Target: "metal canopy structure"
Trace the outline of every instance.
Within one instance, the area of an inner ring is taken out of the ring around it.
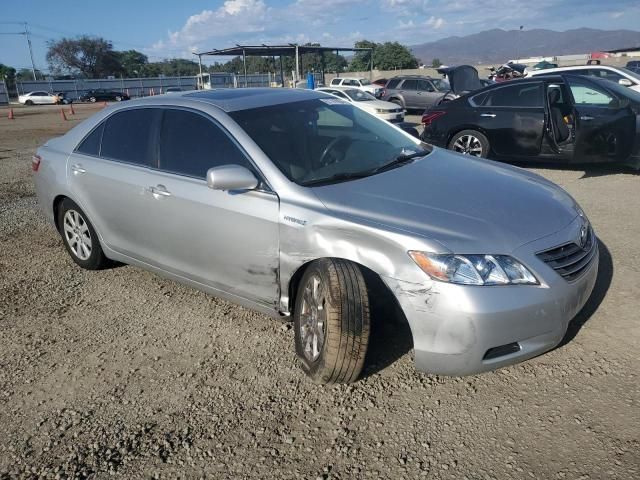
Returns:
[[[247,73],[246,56],[267,56],[272,57],[279,56],[280,72],[282,82],[284,88],[284,79],[282,61],[282,56],[295,56],[295,79],[297,82],[300,78],[300,55],[311,53],[319,53],[330,52],[338,54],[341,52],[349,52],[368,51],[373,54],[373,48],[361,48],[311,46],[291,44],[285,45],[271,45],[239,45],[224,49],[218,49],[205,52],[193,53],[198,57],[200,73],[200,77],[202,77],[202,56],[242,56],[243,60],[245,87],[247,84]],[[371,54],[370,69],[370,80],[373,80],[373,63]]]

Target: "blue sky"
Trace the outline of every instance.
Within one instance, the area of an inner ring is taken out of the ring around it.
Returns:
[[[461,36],[492,28],[514,29],[524,24],[525,29],[542,28],[561,30],[582,27],[638,30],[640,26],[640,1],[634,0],[236,0],[219,1],[203,0],[140,1],[132,0],[89,1],[55,0],[17,0],[4,2],[0,14],[0,33],[18,32],[22,27],[11,22],[28,21],[32,35],[36,66],[45,70],[46,40],[82,34],[101,36],[112,41],[116,49],[136,49],[148,54],[151,61],[176,56],[190,57],[190,51],[229,47],[239,43],[253,44],[314,41],[330,46],[351,46],[355,40],[398,41],[407,44],[418,44],[453,35]],[[24,36],[0,34],[0,62],[19,68],[30,66],[28,51]]]

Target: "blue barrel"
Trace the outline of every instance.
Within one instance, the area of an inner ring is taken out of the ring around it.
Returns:
[[[313,90],[315,87],[315,82],[313,73],[309,72],[308,74],[307,72],[307,88]]]

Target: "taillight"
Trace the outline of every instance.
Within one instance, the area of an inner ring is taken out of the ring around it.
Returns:
[[[31,167],[33,172],[38,172],[42,158],[38,155],[33,155],[32,158],[32,163]]]
[[[423,126],[428,126],[432,124],[436,119],[446,114],[446,112],[444,111],[431,111],[429,112],[425,112],[422,117],[422,122]]]
[[[385,88],[382,88],[380,94],[380,98],[385,97],[387,93]]]

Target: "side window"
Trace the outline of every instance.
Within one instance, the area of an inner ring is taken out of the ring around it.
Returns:
[[[599,77],[608,80],[612,81],[617,83],[620,79],[624,78],[623,76],[613,71],[608,70],[604,69],[598,69],[597,72]]]
[[[418,83],[418,90],[423,91],[429,92],[433,92],[435,90],[430,82],[425,80],[419,80]]]
[[[199,114],[179,109],[165,109],[160,134],[160,169],[170,172],[204,179],[209,168],[230,164],[241,165],[253,170],[251,165],[244,155],[223,130],[211,120]]]
[[[543,87],[542,83],[526,83],[519,85],[513,85],[497,88],[489,92],[482,105],[484,106],[505,107],[543,107]]]
[[[597,86],[575,78],[569,78],[568,82],[576,105],[584,105],[606,107],[610,105],[615,99],[615,97],[606,91]]]
[[[397,87],[400,82],[400,80],[398,79],[393,79],[389,80],[386,86],[387,89],[393,89],[397,88]]]
[[[156,166],[156,161],[154,135],[157,122],[161,113],[161,109],[132,109],[116,113],[107,120],[104,128],[100,153],[101,157],[112,159],[145,166]]]
[[[85,137],[83,141],[77,147],[76,151],[83,154],[95,156],[98,156],[100,152],[100,146],[105,123],[106,122],[102,122],[99,126],[94,129],[89,135]]]
[[[417,90],[417,84],[418,84],[417,80],[410,79],[404,81],[401,87],[401,89],[406,90]]]
[[[351,86],[359,87],[360,85],[358,81],[356,80],[350,79],[352,80],[346,80],[344,83],[344,85]]]
[[[331,84],[332,86],[336,86],[340,85],[341,79],[339,78],[335,78],[331,80]]]

